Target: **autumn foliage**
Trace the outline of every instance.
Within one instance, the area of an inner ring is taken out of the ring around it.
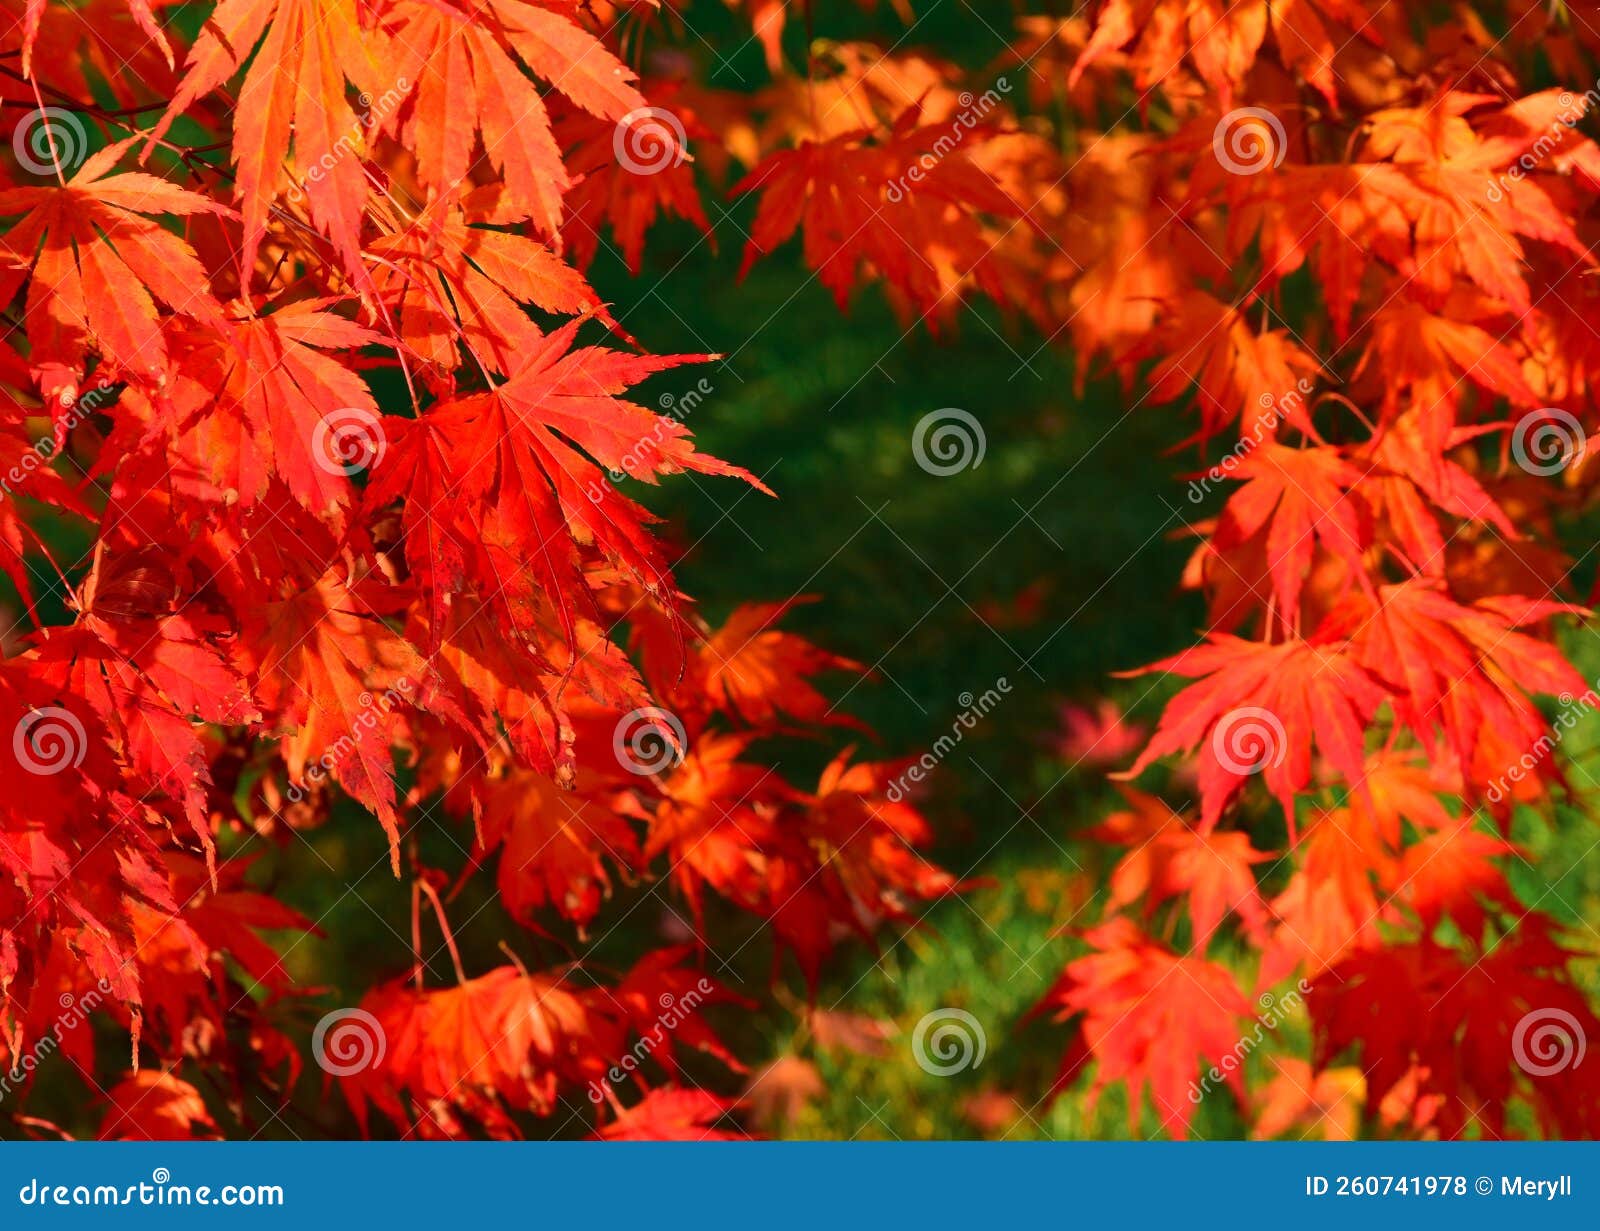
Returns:
[[[134,0],[13,0],[0,57],[0,98],[17,134],[1,166],[0,559],[23,612],[0,665],[0,1054],[13,1066],[53,1032],[117,1138],[220,1135],[243,1088],[287,1096],[313,1057],[367,1133],[507,1137],[576,1107],[603,1139],[738,1134],[746,1065],[703,1015],[748,1006],[702,959],[708,921],[737,915],[812,990],[838,946],[910,926],[965,878],[929,860],[938,790],[910,795],[828,690],[866,669],[784,629],[790,603],[751,601],[714,626],[674,582],[672,551],[635,495],[677,474],[772,495],[741,460],[708,456],[649,389],[685,388],[716,355],[651,355],[646,326],[621,327],[584,274],[606,243],[636,272],[663,219],[734,237],[711,219],[743,206],[745,270],[789,247],[839,303],[885,295],[907,328],[949,334],[975,304],[1074,354],[1081,380],[1112,378],[1128,411],[1170,422],[1173,526],[1194,539],[1184,585],[1206,623],[1196,643],[1142,669],[1169,700],[1145,741],[1089,725],[1073,755],[1118,770],[1127,806],[1089,829],[1114,871],[1037,1012],[1062,1024],[1059,1092],[1120,1084],[1173,1135],[1191,1125],[1191,1086],[1254,1029],[1261,997],[1303,985],[1314,1045],[1267,1082],[1230,1063],[1223,1084],[1262,1136],[1325,1130],[1324,1105],[1350,1097],[1368,1131],[1412,1135],[1600,1134],[1600,1064],[1545,1079],[1523,1063],[1529,1014],[1554,1012],[1592,1042],[1600,1025],[1573,972],[1584,942],[1511,890],[1513,812],[1544,812],[1569,789],[1549,714],[1593,696],[1556,641],[1586,613],[1561,528],[1593,501],[1584,435],[1600,427],[1595,141],[1600,4],[1411,6],[1344,0],[1101,0],[1071,18],[986,6],[1010,47],[993,63],[957,65],[916,47],[917,0],[880,6],[907,24],[893,47],[812,37],[875,4],[761,0],[224,0],[215,7]],[[251,843],[295,845],[340,808],[368,812],[410,894],[413,962],[330,996],[290,978],[283,957],[320,927],[249,880]],[[525,965],[518,935],[581,937],[605,923],[614,888],[655,881],[683,907],[695,934],[612,968]],[[736,9],[769,72],[754,91],[712,86],[692,22],[704,7]],[[502,965],[468,969],[451,933],[452,903],[482,881],[508,918]],[[799,781],[767,757],[768,740],[801,736],[837,749],[820,777]],[[465,853],[450,867],[428,862],[418,835],[447,826]],[[117,1058],[57,1019],[86,1000]],[[350,1031],[377,1031],[382,1057],[345,1064]],[[697,1083],[680,1061],[694,1051],[727,1081]],[[444,944],[454,978],[427,974],[422,951]]]

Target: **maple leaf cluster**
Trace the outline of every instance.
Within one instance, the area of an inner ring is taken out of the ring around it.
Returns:
[[[887,798],[892,768],[842,751],[809,786],[781,778],[753,745],[847,725],[813,681],[863,669],[777,627],[790,604],[748,604],[714,629],[675,586],[669,550],[623,486],[690,471],[765,487],[744,470],[698,452],[683,421],[628,397],[641,381],[711,356],[642,354],[565,253],[618,174],[626,136],[652,113],[611,23],[566,0],[459,5],[301,0],[223,0],[185,42],[150,4],[28,2],[0,50],[0,98],[21,116],[0,190],[0,295],[13,314],[0,350],[1,565],[16,585],[32,627],[0,659],[0,776],[0,1063],[30,1087],[39,1040],[55,1038],[105,1107],[104,1136],[210,1136],[248,1088],[287,1098],[310,1055],[342,1088],[364,1131],[374,1109],[399,1133],[508,1136],[577,1105],[602,1137],[707,1135],[734,1104],[684,1079],[673,1044],[743,1071],[699,1009],[740,999],[697,972],[699,944],[647,953],[618,977],[574,965],[532,973],[518,959],[481,973],[464,969],[441,895],[475,874],[491,879],[508,919],[541,936],[563,924],[583,934],[616,888],[660,881],[680,895],[702,941],[709,898],[756,917],[813,983],[832,949],[953,891],[954,881],[915,852],[932,836],[913,805]],[[318,1022],[283,957],[321,928],[246,880],[252,843],[293,845],[345,800],[360,805],[386,833],[391,870],[413,882],[413,938],[431,917],[454,958],[454,985],[432,980],[422,948],[361,999]],[[97,1063],[92,1031],[60,1028],[67,1004],[123,1032],[124,1080]],[[464,855],[456,870],[423,864],[418,834],[442,823]],[[585,150],[589,124],[604,132],[603,167]],[[198,1072],[224,1095],[215,1103],[190,1080]]]
[[[3,404],[0,557],[32,624],[0,666],[0,770],[29,789],[0,807],[0,1041],[13,1058],[88,993],[130,1038],[134,1070],[107,1093],[106,1135],[211,1135],[223,1130],[184,1066],[292,1087],[307,1048],[298,988],[268,934],[316,935],[314,924],[249,884],[223,838],[292,842],[346,799],[373,814],[413,892],[413,934],[431,916],[454,957],[454,984],[393,970],[309,1044],[360,1120],[429,1135],[509,1134],[576,1099],[605,1138],[716,1134],[734,1104],[684,1077],[672,1042],[741,1072],[698,1008],[739,997],[698,974],[696,945],[646,953],[626,972],[462,965],[440,894],[482,872],[517,925],[586,931],[618,886],[665,881],[703,941],[713,906],[754,918],[814,988],[831,951],[960,888],[918,852],[933,835],[886,765],[843,750],[813,783],[790,783],[761,760],[762,740],[847,726],[815,680],[862,669],[778,627],[787,605],[750,603],[713,628],[675,585],[671,554],[624,486],[689,472],[766,489],[629,391],[705,356],[644,354],[585,278],[607,235],[637,273],[652,229],[673,216],[716,242],[708,200],[746,201],[745,270],[790,243],[843,310],[869,284],[912,326],[945,333],[979,299],[1073,353],[1080,378],[1112,376],[1130,405],[1193,410],[1173,439],[1203,459],[1173,520],[1196,544],[1182,580],[1206,612],[1204,640],[1143,670],[1184,680],[1150,730],[1116,720],[1116,757],[1081,714],[1067,746],[1097,765],[1129,753],[1127,806],[1086,835],[1114,854],[1104,914],[1038,1007],[1072,1030],[1057,1084],[1124,1082],[1171,1133],[1190,1128],[1193,1082],[1209,1068],[1265,1135],[1368,1127],[1403,1134],[1596,1134],[1600,1073],[1528,1051],[1553,1020],[1580,1049],[1600,1028],[1573,968],[1582,951],[1551,910],[1512,891],[1513,823],[1571,794],[1547,709],[1594,702],[1556,637],[1585,611],[1559,529],[1595,497],[1586,439],[1600,427],[1595,230],[1600,150],[1586,133],[1600,48],[1600,5],[1463,4],[1433,18],[1361,0],[1098,0],[1076,16],[1015,15],[999,58],[975,69],[912,46],[813,38],[821,5],[728,0],[759,41],[769,80],[751,92],[716,89],[691,37],[692,6],[641,0],[223,0],[195,27],[142,0],[26,1],[0,49],[0,101],[22,118],[0,188]],[[1312,1043],[1258,1090],[1237,1059],[1262,999],[1292,980],[1305,991]],[[424,867],[411,837],[438,814],[466,839],[462,868]],[[88,538],[80,559],[57,561],[42,521]],[[659,1005],[687,1004],[663,1038]],[[373,1050],[349,1066],[330,1040]]]
[[[1600,1088],[1581,1055],[1600,1027],[1574,964],[1589,954],[1544,896],[1515,894],[1507,874],[1529,860],[1511,825],[1573,795],[1542,696],[1574,722],[1595,696],[1555,642],[1561,620],[1583,615],[1558,527],[1594,496],[1586,442],[1600,411],[1591,383],[1600,151],[1586,133],[1592,93],[1522,85],[1544,52],[1562,81],[1592,83],[1600,19],[1593,6],[1465,5],[1428,24],[1403,8],[1341,1],[1197,6],[1160,0],[1107,0],[1068,20],[1029,19],[1015,51],[1042,106],[1082,148],[1063,168],[1049,304],[1085,370],[1112,373],[1139,405],[1188,405],[1200,457],[1175,527],[1196,541],[1183,583],[1205,599],[1205,641],[1140,671],[1181,679],[1143,750],[1118,777],[1155,783],[1089,836],[1121,846],[1102,921],[1038,1007],[1072,1029],[1057,1091],[1094,1065],[1093,1090],[1125,1080],[1136,1125],[1147,1093],[1160,1125],[1181,1136],[1213,1087],[1230,1093],[1260,1135],[1409,1134],[1594,1136]],[[1243,1060],[1264,1037],[1259,1008],[1288,988],[1302,1001],[1311,1054],[1284,1053],[1254,1091]],[[1132,97],[1145,124],[1120,121]]]

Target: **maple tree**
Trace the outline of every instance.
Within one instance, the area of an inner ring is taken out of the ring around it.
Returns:
[[[1151,404],[1190,403],[1199,422],[1188,443],[1214,462],[1191,482],[1190,502],[1214,501],[1183,581],[1206,598],[1206,641],[1143,669],[1186,678],[1123,779],[1171,763],[1170,790],[1194,783],[1198,815],[1140,793],[1096,835],[1127,846],[1090,944],[1040,1004],[1074,1031],[1058,1088],[1096,1061],[1096,1085],[1125,1078],[1136,1122],[1147,1085],[1157,1122],[1181,1136],[1194,1119],[1193,1073],[1204,1069],[1258,1116],[1258,1134],[1383,1132],[1504,1136],[1521,1106],[1552,1136],[1592,1136],[1595,1074],[1572,1062],[1600,1025],[1574,971],[1586,948],[1546,907],[1511,891],[1513,807],[1541,809],[1571,794],[1540,695],[1580,712],[1594,695],[1556,644],[1560,619],[1584,614],[1552,515],[1583,503],[1590,486],[1583,443],[1595,410],[1586,374],[1596,148],[1583,129],[1594,95],[1523,87],[1539,46],[1566,80],[1592,82],[1593,6],[1485,6],[1427,20],[1394,6],[1108,3],[1061,22],[1033,21],[1020,48],[1042,90],[1063,62],[1066,88],[1047,97],[1094,152],[1063,167],[1067,219],[1080,210],[1090,225],[1062,255],[1064,328],[1083,362],[1104,364]],[[1240,1063],[1264,1034],[1248,996],[1270,998],[1293,977],[1306,989],[1314,1053],[1277,1059],[1272,1084],[1249,1100]],[[1131,88],[1148,123],[1097,130]],[[1529,1054],[1526,1038],[1543,1024],[1566,1051],[1559,1065]],[[1178,952],[1142,931],[1159,914]],[[1258,870],[1282,869],[1276,894],[1265,897]]]
[[[900,766],[838,738],[859,728],[827,691],[868,668],[782,627],[794,602],[748,601],[715,626],[677,586],[672,548],[631,492],[688,474],[772,496],[748,459],[714,457],[640,388],[717,361],[715,354],[652,354],[620,324],[586,275],[608,237],[635,274],[659,223],[674,217],[715,243],[726,201],[745,209],[743,272],[790,244],[840,308],[882,293],[908,331],[955,332],[968,309],[994,310],[1173,421],[1170,443],[1200,460],[1185,511],[1204,638],[1131,674],[1180,677],[1157,721],[1073,709],[1061,754],[1121,778],[1127,806],[1085,834],[1109,852],[1109,893],[1037,1009],[1070,1032],[1054,1093],[1117,1084],[1175,1135],[1192,1125],[1191,1082],[1211,1068],[1257,1133],[1596,1133],[1597,1070],[1528,1062],[1530,1018],[1600,1038],[1577,968],[1586,950],[1553,913],[1513,892],[1514,818],[1570,795],[1548,708],[1593,698],[1557,639],[1586,609],[1557,523],[1593,502],[1595,235],[1600,149],[1584,132],[1595,97],[1548,83],[1596,80],[1600,6],[1509,1],[1428,14],[1353,0],[1099,0],[1072,17],[1016,11],[997,61],[963,66],[917,46],[815,38],[827,4],[727,0],[768,70],[756,90],[713,87],[686,23],[713,0],[225,0],[215,5],[25,0],[0,45],[0,99],[16,128],[1,165],[0,562],[23,608],[0,677],[0,1061],[9,1070],[50,1034],[101,1099],[103,1137],[221,1136],[249,1087],[287,1099],[312,1056],[364,1133],[511,1137],[582,1106],[582,1131],[604,1139],[727,1136],[816,1087],[805,1061],[778,1059],[738,1098],[749,1063],[700,1010],[751,1004],[706,969],[708,933],[741,917],[813,994],[838,947],[907,926],[967,883],[933,861],[926,795],[901,790]],[[366,813],[410,899],[411,965],[370,971],[335,1013],[285,965],[321,925],[250,879],[252,842],[289,848],[345,808]],[[691,934],[611,968],[584,960],[529,968],[520,942],[601,927],[617,889],[648,882],[684,904]],[[1312,1046],[1255,1076],[1232,1063],[1259,996],[1305,985]],[[450,924],[460,895],[491,894],[507,921],[498,965],[469,968]],[[805,781],[770,761],[773,739],[828,741],[822,773]],[[116,1067],[59,1013],[87,1003],[120,1042]],[[916,28],[915,2],[836,4]],[[421,839],[442,828],[460,857],[442,866]],[[820,1041],[851,1033],[813,1008],[805,1020]]]

